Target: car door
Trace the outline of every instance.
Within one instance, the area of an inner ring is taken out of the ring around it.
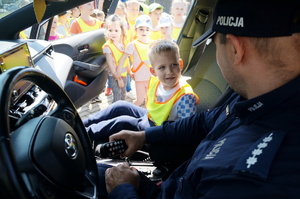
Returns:
[[[108,72],[105,55],[103,53],[102,46],[106,41],[104,35],[104,28],[82,33],[51,41],[52,46],[54,51],[69,56],[73,61],[73,65],[70,70],[61,69],[61,73],[68,73],[64,89],[78,109],[89,101],[98,96],[102,92],[106,85]],[[42,39],[47,40],[50,31],[53,18],[51,18],[33,26],[32,26],[30,34],[30,39]],[[110,9],[108,14],[113,13],[118,1],[115,0],[111,2]]]
[[[90,100],[94,98],[100,94],[105,87],[107,79],[107,66],[106,62],[105,55],[103,55],[102,46],[105,43],[104,32],[103,28],[98,30],[92,31],[75,35],[65,38],[58,40],[53,41],[52,44],[54,51],[60,53],[64,54],[72,58],[73,62],[73,66],[69,72],[64,89],[74,103],[76,107],[80,107]]]

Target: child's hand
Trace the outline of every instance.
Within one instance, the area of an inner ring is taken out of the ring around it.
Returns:
[[[120,68],[118,67],[116,71],[116,73],[121,74],[122,72],[122,68]]]
[[[123,79],[121,77],[117,79],[118,85],[121,89],[122,88],[125,86]]]
[[[128,73],[130,77],[134,80],[134,73],[132,73],[131,71]]]
[[[119,73],[117,72],[119,71],[114,71],[116,72],[112,73],[113,77],[117,80],[121,78],[121,74]]]

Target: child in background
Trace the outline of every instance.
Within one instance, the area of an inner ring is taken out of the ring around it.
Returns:
[[[151,71],[153,75],[150,80],[152,85],[147,94],[147,100],[146,107],[147,109],[137,106],[125,101],[119,101],[92,115],[83,121],[91,140],[99,140],[103,141],[107,140],[109,136],[122,130],[144,130],[150,126],[161,125],[163,121],[172,121],[191,116],[196,113],[196,110],[199,100],[197,96],[193,91],[192,87],[182,78],[181,73],[183,63],[180,58],[179,51],[177,44],[168,40],[157,40],[149,47],[149,56],[152,66]]]
[[[123,18],[126,22],[128,21],[127,18],[127,12],[125,4],[121,1],[118,2],[114,15],[115,14],[116,14]]]
[[[150,34],[152,25],[151,18],[147,15],[142,15],[137,18],[135,25],[136,29],[137,39],[129,43],[128,44],[123,55],[120,60],[118,68],[119,74],[124,62],[128,57],[128,56],[132,56],[132,65],[131,70],[132,74],[131,75],[135,82],[136,92],[136,99],[133,103],[138,106],[140,106],[144,103],[148,86],[148,82],[151,75],[149,67],[151,66],[150,63],[147,52],[150,44]]]
[[[104,23],[105,19],[105,13],[103,11],[99,10],[98,11],[96,17],[99,21]]]
[[[99,26],[104,27],[105,15],[105,14],[102,10],[94,9],[93,13],[91,14],[92,18],[93,16],[94,18],[99,20],[101,24],[101,25]]]
[[[127,17],[127,13],[125,5],[122,1],[119,1],[118,3],[114,14],[118,15],[126,22],[126,26],[125,28],[127,33],[128,29],[129,25],[128,26]],[[111,85],[111,83],[108,77],[107,86],[105,91],[105,95],[108,96],[112,94]],[[127,81],[128,83],[128,77],[129,77],[127,73],[126,83]],[[127,87],[126,90],[127,92]],[[128,34],[127,35],[128,37]],[[127,39],[128,41],[128,38]]]
[[[74,21],[76,18],[80,16],[80,11],[78,7],[73,7],[75,8],[70,9],[71,13],[71,15],[68,20],[70,21],[69,24],[71,25]]]
[[[78,7],[80,11],[81,15],[73,22],[70,29],[70,33],[73,35],[76,34],[90,31],[95,30],[101,28],[101,23],[99,20],[92,17],[91,14],[93,14],[94,6],[94,2],[92,1],[87,3],[86,3],[79,6]]]
[[[171,10],[171,14],[173,18],[173,24],[172,39],[173,37],[176,41],[177,40],[183,26],[185,22],[186,18],[186,14],[188,7],[189,3],[185,0],[173,0],[172,3]]]
[[[158,27],[159,20],[161,15],[163,11],[163,6],[157,3],[153,3],[149,5],[149,10],[148,8],[149,14],[150,18],[151,16],[152,24],[152,28],[150,36],[150,39],[153,40],[161,39],[162,37],[162,35]]]
[[[129,30],[127,34],[127,37],[129,42],[134,40],[135,38],[135,22],[137,18],[139,15],[139,10],[140,6],[138,1],[136,0],[129,0],[126,2],[127,8],[127,18],[129,26]]]
[[[128,22],[127,12],[126,8],[125,3],[124,3],[121,1],[119,1],[116,8],[115,13],[116,14],[120,16],[126,21],[127,25],[127,36],[131,38],[133,34],[132,33],[132,29],[131,31],[130,26]],[[127,75],[126,84],[126,92],[130,92],[131,90],[131,77],[128,73]],[[128,41],[131,41],[129,38]]]
[[[53,17],[52,25],[50,31],[50,33],[48,39],[49,41],[54,40],[56,40],[64,37],[64,35],[60,34],[57,32],[58,24],[58,17],[57,15]]]
[[[128,59],[125,59],[120,67],[120,74],[117,73],[117,69],[120,59],[123,55],[126,43],[126,23],[120,16],[116,15],[111,15],[106,19],[105,26],[105,35],[107,42],[103,46],[103,53],[105,54],[107,62],[109,69],[109,75],[108,77],[112,91],[113,95],[113,102],[120,100],[125,100],[125,96],[126,92],[124,84],[126,81],[127,70],[130,71]]]
[[[172,33],[173,27],[172,19],[171,15],[167,14],[168,13],[163,12],[161,16],[159,21],[158,26],[162,35],[162,38],[165,39],[172,41],[176,42],[175,41],[172,37]]]
[[[67,20],[69,19],[71,15],[71,11],[65,11],[59,14],[58,15],[58,23],[57,32],[60,34],[65,36],[66,37],[70,36],[70,31],[69,33],[70,27],[70,21]]]

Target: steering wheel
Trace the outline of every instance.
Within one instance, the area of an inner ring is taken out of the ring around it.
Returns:
[[[98,174],[96,162],[90,141],[83,124],[72,102],[62,89],[50,78],[41,72],[33,68],[23,67],[17,67],[7,71],[0,75],[0,164],[0,198],[98,198]],[[14,86],[19,82],[24,80],[30,82],[36,85],[48,94],[48,96],[56,102],[56,107],[46,115],[35,118],[22,125],[14,131],[11,131],[9,115],[11,98]]]

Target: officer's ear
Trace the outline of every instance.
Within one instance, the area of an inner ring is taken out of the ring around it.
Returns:
[[[239,37],[231,34],[226,34],[226,43],[228,47],[227,48],[229,53],[231,53],[233,60],[234,65],[239,65],[243,62],[245,55],[245,40],[243,37]]]
[[[150,71],[153,76],[157,76],[157,75],[153,67],[154,66],[150,67]]]

